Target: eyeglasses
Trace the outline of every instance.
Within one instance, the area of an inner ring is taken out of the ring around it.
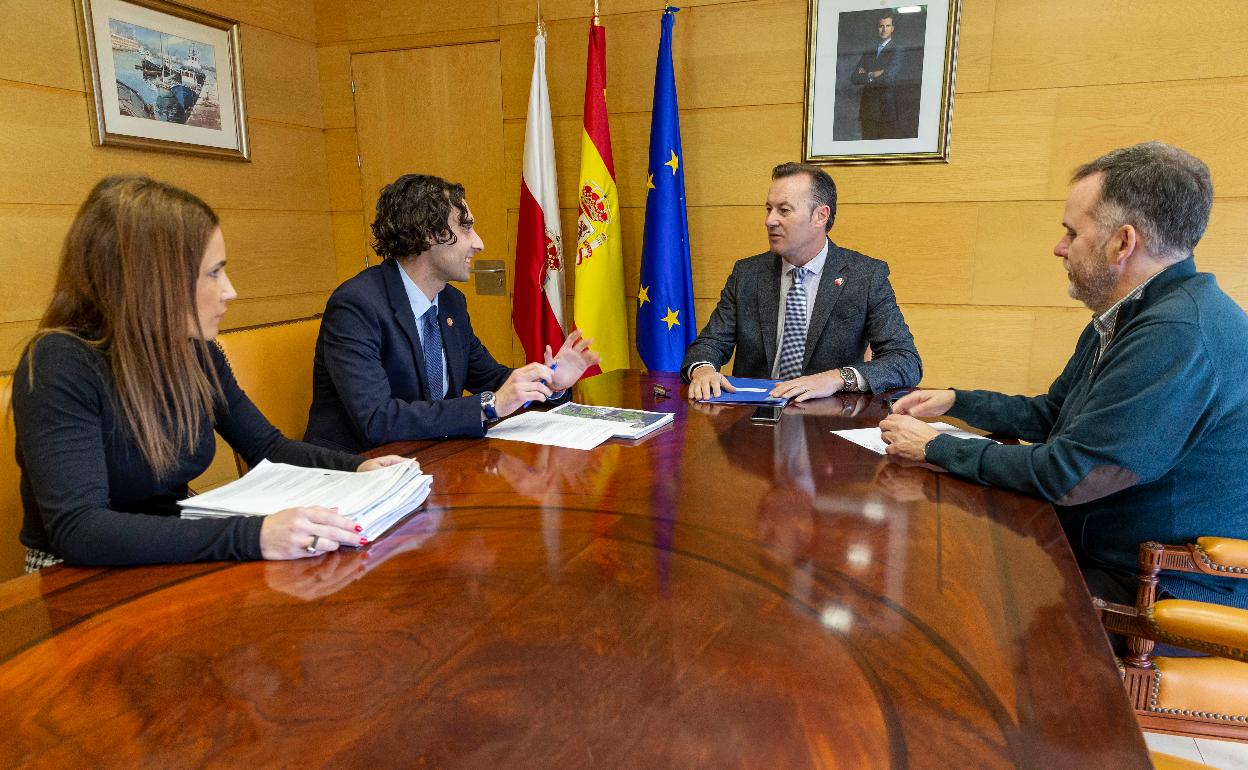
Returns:
[[[657,399],[661,399],[670,397],[670,390],[664,386],[657,384],[653,385],[653,396]]]

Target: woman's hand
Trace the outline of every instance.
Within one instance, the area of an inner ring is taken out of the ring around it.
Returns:
[[[413,462],[416,466],[418,472],[420,469],[419,463],[412,459],[396,455],[387,455],[367,460],[357,467],[356,472],[366,472],[407,462]]]
[[[260,535],[261,552],[264,559],[277,560],[305,558],[336,550],[342,545],[367,545],[367,540],[359,535],[363,528],[337,513],[337,509],[317,506],[287,508],[264,518]]]

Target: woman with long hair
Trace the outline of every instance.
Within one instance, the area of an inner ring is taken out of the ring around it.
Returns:
[[[61,561],[85,565],[117,565],[233,559],[292,559],[363,543],[357,525],[328,508],[299,506],[264,517],[182,520],[175,503],[188,494],[187,483],[206,470],[215,452],[214,428],[252,466],[262,459],[304,466],[365,471],[403,461],[396,456],[370,460],[286,439],[265,419],[239,387],[215,339],[228,303],[237,296],[226,274],[224,241],[214,210],[190,192],[141,176],[109,176],[96,185],[79,211],[66,238],[53,297],[13,377],[13,405],[24,517],[20,540],[27,548],[27,572]]]

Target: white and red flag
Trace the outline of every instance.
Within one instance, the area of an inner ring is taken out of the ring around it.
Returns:
[[[544,347],[549,344],[556,353],[565,340],[563,251],[557,194],[557,184],[550,103],[545,74],[545,24],[539,24],[534,43],[534,62],[527,116],[515,264],[512,317],[515,330],[525,349],[526,361],[542,361]]]

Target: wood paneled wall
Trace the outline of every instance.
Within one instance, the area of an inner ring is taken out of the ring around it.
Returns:
[[[140,171],[184,187],[200,195],[220,213],[228,250],[230,275],[240,295],[224,321],[228,328],[320,313],[337,279],[317,54],[315,11],[311,0],[185,0],[188,4],[241,21],[245,93],[253,155],[250,163],[92,146],[73,0],[0,0],[0,175],[0,371],[12,371],[21,347],[48,301],[64,235],[87,192],[103,175]]]
[[[1248,2],[1213,0],[1194,13],[1168,0],[964,0],[950,164],[829,168],[841,191],[834,240],[888,261],[901,304],[916,335],[928,383],[1039,393],[1059,371],[1090,314],[1067,296],[1065,274],[1050,250],[1058,237],[1067,177],[1076,165],[1114,147],[1155,138],[1178,144],[1211,164],[1218,196],[1209,230],[1197,258],[1241,304],[1248,300],[1248,266],[1239,254],[1248,232],[1248,157],[1241,128],[1248,116]],[[686,0],[678,17],[674,40],[698,314],[704,322],[735,259],[766,249],[762,207],[771,166],[800,156],[807,0]],[[456,3],[317,0],[316,16],[330,180],[340,278],[354,273],[362,262],[367,214],[360,210],[350,78],[351,53],[495,39],[501,41],[508,212],[476,212],[479,216],[507,216],[514,237],[531,57],[535,0],[466,0]],[[660,3],[649,0],[600,0],[608,39],[608,102],[623,215],[629,291],[635,293],[644,210],[644,184]],[[542,5],[549,26],[548,63],[566,242],[573,242],[589,0],[545,0]]]

